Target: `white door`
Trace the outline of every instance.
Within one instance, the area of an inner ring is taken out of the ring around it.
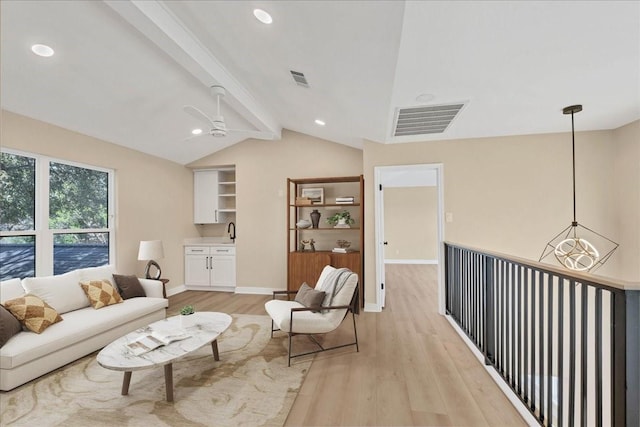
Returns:
[[[444,298],[442,270],[444,231],[443,195],[444,193],[442,177],[443,164],[423,164],[420,165],[380,166],[374,168],[375,183],[375,219],[376,265],[377,309],[381,311],[385,304],[388,287],[385,283],[385,256],[386,242],[384,226],[384,187],[406,187],[437,186],[437,223],[438,257],[439,304],[440,312],[444,314]]]
[[[200,170],[194,172],[194,224],[201,224],[218,223],[218,171],[212,170]]]
[[[208,253],[208,248],[202,250],[207,252],[202,254],[191,254],[185,255],[185,285],[204,286],[210,286],[210,257]]]

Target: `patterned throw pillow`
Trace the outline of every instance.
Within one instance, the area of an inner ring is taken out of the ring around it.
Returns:
[[[81,281],[80,284],[85,293],[89,299],[90,303],[94,309],[99,309],[109,305],[120,303],[123,301],[117,290],[113,287],[109,281],[105,280],[92,280],[90,281]]]
[[[37,296],[31,294],[27,294],[22,297],[3,302],[4,307],[12,313],[25,327],[34,332],[40,334],[51,325],[63,320],[61,316],[49,305]]]

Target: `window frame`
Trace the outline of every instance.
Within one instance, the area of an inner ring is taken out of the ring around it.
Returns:
[[[114,265],[117,251],[116,247],[115,170],[98,166],[7,148],[1,148],[0,152],[35,159],[35,207],[34,230],[0,231],[0,237],[19,236],[35,236],[35,276],[48,276],[54,274],[54,235],[59,234],[90,233],[108,233],[109,239],[109,263]],[[107,173],[108,192],[107,197],[107,227],[86,229],[81,228],[65,229],[49,229],[49,174],[51,162]]]

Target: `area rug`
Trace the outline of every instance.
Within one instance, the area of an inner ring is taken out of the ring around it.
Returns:
[[[214,361],[209,345],[173,364],[174,402],[165,402],[164,370],[160,368],[133,372],[128,396],[121,396],[123,373],[102,368],[97,363],[95,353],[9,392],[0,393],[0,425],[5,426],[224,426],[279,426],[283,425],[311,364],[311,358],[300,358],[291,367],[287,367],[287,343],[284,335],[270,339],[270,317],[253,315],[232,315],[234,319],[231,326],[219,339],[220,361]]]

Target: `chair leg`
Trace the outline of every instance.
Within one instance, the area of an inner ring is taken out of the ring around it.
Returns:
[[[289,331],[289,336],[288,355],[288,366],[289,368],[291,363],[292,345],[292,333],[293,332]]]
[[[274,323],[272,318],[271,323],[271,338],[273,338],[274,327]]]
[[[357,352],[359,352],[358,338],[357,333],[356,322],[355,318],[355,314],[352,312],[353,325],[354,331],[355,341]]]

